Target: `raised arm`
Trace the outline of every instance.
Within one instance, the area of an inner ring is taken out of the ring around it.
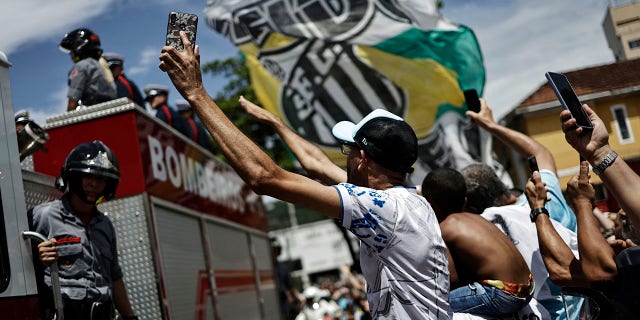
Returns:
[[[480,99],[481,103],[481,107],[480,112],[467,111],[466,115],[474,121],[479,126],[485,129],[492,135],[525,157],[533,155],[536,157],[540,169],[546,169],[556,174],[556,167],[554,159],[550,151],[545,147],[530,137],[524,134],[501,125],[495,122],[490,108],[484,99]]]
[[[301,164],[311,177],[315,178],[328,185],[336,184],[347,181],[346,171],[334,164],[320,148],[300,136],[285,124],[281,119],[270,112],[251,102],[241,97],[240,104],[247,113],[257,120],[273,127],[288,147],[294,154]]]
[[[581,266],[580,262],[558,233],[554,227],[549,216],[544,214],[540,214],[535,218],[535,222],[538,235],[538,241],[543,261],[549,273],[549,277],[555,284],[559,285],[580,286],[588,283]],[[545,184],[541,179],[539,172],[535,171],[525,186],[525,193],[531,209],[544,208],[547,200],[547,194]]]
[[[202,85],[200,64],[199,47],[192,48],[191,44],[183,31],[181,37],[185,49],[181,52],[170,46],[163,47],[160,57],[160,69],[166,72],[176,88],[192,107],[222,151],[229,163],[246,183],[258,194],[266,194],[288,202],[301,205],[324,214],[333,218],[339,218],[341,210],[341,204],[339,194],[333,187],[325,186],[311,179],[287,171],[281,168],[264,152],[234,125],[210,97]]]
[[[592,167],[597,167],[612,151],[608,141],[609,136],[605,125],[595,112],[585,104],[583,106],[594,126],[593,130],[585,130],[576,126],[576,121],[571,116],[570,112],[565,110],[560,114],[560,118],[567,142],[575,149],[590,163]],[[640,226],[640,197],[638,197],[637,192],[640,188],[640,178],[626,163],[623,159],[617,157],[608,168],[605,169],[600,176],[606,187],[618,201],[627,214],[632,224],[636,226]]]
[[[598,282],[601,281],[612,281],[617,273],[617,269],[615,261],[615,254],[612,248],[600,232],[598,223],[593,216],[592,209],[592,204],[595,197],[595,191],[589,180],[589,167],[587,162],[583,161],[580,165],[580,174],[571,178],[567,186],[567,196],[574,209],[577,217],[578,227],[578,242],[580,258],[584,272],[590,281]]]

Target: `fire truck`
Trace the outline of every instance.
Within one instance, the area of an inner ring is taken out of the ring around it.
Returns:
[[[252,191],[229,166],[218,160],[215,156],[126,98],[119,99],[50,117],[42,127],[48,135],[46,147],[34,152],[21,163],[13,114],[9,74],[10,64],[5,54],[0,52],[0,180],[0,311],[3,319],[39,319],[38,301],[30,239],[25,238],[24,232],[28,230],[27,210],[36,205],[59,197],[61,193],[54,188],[54,183],[70,150],[81,142],[101,140],[113,150],[119,160],[121,179],[115,198],[98,206],[112,221],[117,232],[119,261],[123,269],[127,291],[134,310],[141,319],[280,319],[277,287],[265,212],[260,197]]]

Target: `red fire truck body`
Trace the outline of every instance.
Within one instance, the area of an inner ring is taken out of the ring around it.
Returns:
[[[22,238],[21,233],[28,229],[26,209],[60,196],[53,186],[67,155],[73,147],[83,142],[101,140],[113,150],[119,161],[121,177],[115,198],[98,206],[111,219],[117,231],[119,261],[124,271],[126,287],[134,309],[141,319],[279,319],[279,305],[266,217],[261,201],[229,166],[216,159],[212,154],[129,100],[124,98],[51,117],[44,126],[50,137],[45,146],[46,150],[36,152],[20,165],[10,92],[7,59],[0,52],[0,81],[2,112],[0,163],[0,180],[3,220],[0,241],[4,241],[0,255],[0,310],[14,319],[38,319],[38,302],[29,241]]]

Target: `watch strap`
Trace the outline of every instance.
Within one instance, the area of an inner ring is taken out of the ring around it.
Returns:
[[[596,166],[592,168],[592,171],[597,175],[601,175],[605,170],[607,168],[612,165],[618,156],[616,152],[612,150],[612,151],[608,153],[604,159]]]
[[[536,208],[532,209],[530,214],[530,218],[533,223],[535,223],[538,215],[542,214],[549,215],[549,214],[548,210],[544,207],[539,207],[541,208]]]

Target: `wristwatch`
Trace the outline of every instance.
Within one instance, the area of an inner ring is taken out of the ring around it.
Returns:
[[[612,150],[611,152],[607,154],[605,158],[596,166],[592,168],[593,172],[597,175],[601,175],[605,170],[607,168],[615,161],[618,156],[616,152]]]
[[[538,215],[543,214],[547,215],[548,217],[549,213],[548,210],[544,207],[539,207],[541,208],[536,208],[531,210],[530,217],[532,223],[535,223]]]

